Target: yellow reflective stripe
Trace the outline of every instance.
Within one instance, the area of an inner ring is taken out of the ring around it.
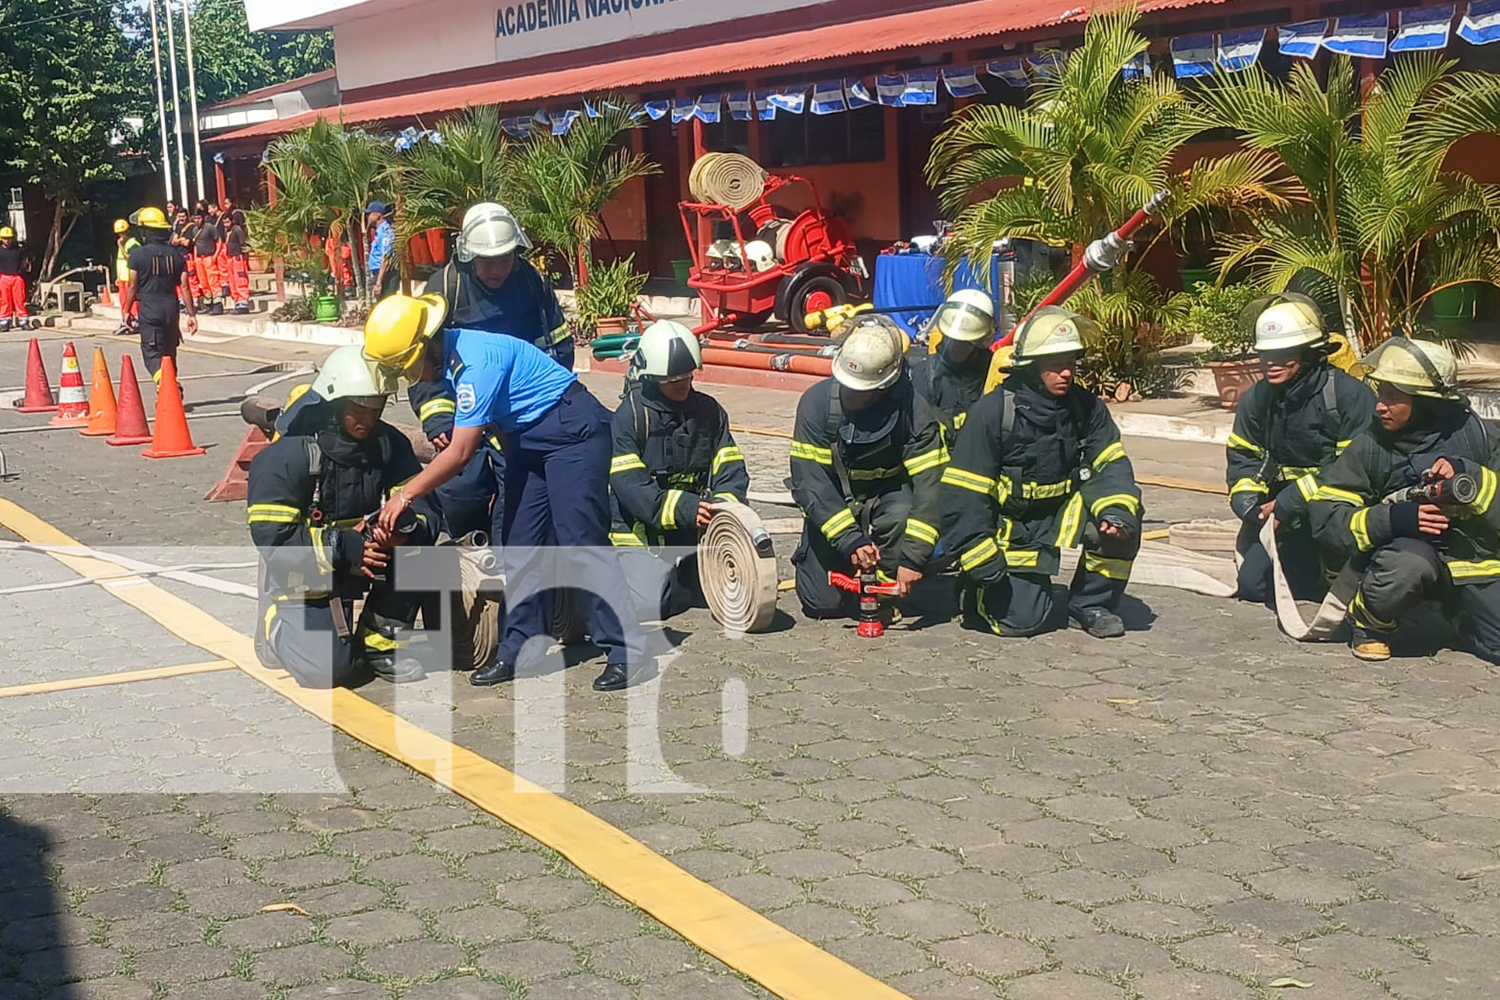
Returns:
[[[395,639],[386,636],[376,631],[372,630],[360,635],[360,639],[366,649],[378,652],[391,652],[397,649],[399,644]]]
[[[330,529],[319,526],[309,528],[311,544],[319,572],[332,574],[334,568],[331,562],[325,533]]]
[[[716,475],[724,465],[733,462],[744,462],[744,456],[737,446],[731,445],[720,449],[716,454],[711,465],[711,475]]]
[[[252,523],[274,523],[295,524],[303,520],[303,513],[300,508],[292,506],[276,504],[252,504],[247,506],[247,522]]]
[[[414,475],[404,479],[392,486],[389,495],[391,495],[400,490],[417,477]]]
[[[1141,511],[1140,501],[1132,495],[1126,494],[1114,494],[1098,498],[1090,506],[1090,512],[1096,519],[1105,508],[1112,506],[1120,506],[1138,516]]]
[[[1076,544],[1078,536],[1081,532],[1083,519],[1083,499],[1082,494],[1075,494],[1070,500],[1064,509],[1055,543],[1060,548],[1068,548]]]
[[[966,420],[967,412],[960,412],[953,417],[953,424],[955,431],[961,429]]]
[[[1264,449],[1250,441],[1235,433],[1231,433],[1228,438],[1227,443],[1228,448],[1234,450],[1239,450],[1247,452],[1258,457],[1264,455]]]
[[[932,545],[936,545],[938,538],[938,532],[936,528],[916,518],[908,518],[905,529],[908,534]]]
[[[638,536],[633,533],[627,532],[610,532],[609,537],[610,541],[613,546],[624,547],[628,547],[632,546],[639,547],[645,544]]]
[[[961,569],[966,572],[970,571],[1000,554],[1000,549],[994,539],[986,538],[961,554],[959,558]]]
[[[269,604],[263,618],[263,635],[266,642],[270,642],[273,623],[277,613],[277,606],[274,602]]]
[[[491,434],[486,437],[487,442],[496,452],[504,452],[503,443],[497,435]]]
[[[998,501],[1002,506],[1009,500],[1013,492],[1013,484],[1009,477],[1005,476],[1001,476],[996,482],[995,494]]]
[[[1084,567],[1087,572],[1093,572],[1112,580],[1121,581],[1128,581],[1134,560],[1105,557],[1094,553],[1085,551],[1084,556]]]
[[[1040,550],[1006,549],[1005,554],[1005,559],[1009,567],[1018,569],[1039,568]]]
[[[1365,602],[1362,589],[1357,591],[1350,603],[1350,613],[1355,623],[1364,628],[1370,629],[1381,632],[1391,632],[1397,627],[1395,622],[1382,620],[1370,612]]]
[[[950,464],[944,471],[941,481],[944,484],[963,488],[980,494],[993,495],[998,493],[998,484],[996,480],[971,472]]]
[[[790,447],[790,458],[810,461],[830,467],[833,463],[832,450],[802,441],[792,440]]]
[[[614,456],[611,461],[610,474],[612,475],[638,469],[645,470],[645,465],[639,454],[631,453]]]
[[[1484,578],[1496,576],[1500,576],[1500,558],[1480,561],[1453,560],[1448,562],[1447,566],[1451,576],[1455,580]]]
[[[1316,499],[1321,501],[1342,502],[1361,507],[1365,505],[1364,499],[1356,493],[1326,485],[1321,485],[1316,495]]]
[[[1482,515],[1488,512],[1495,499],[1500,479],[1493,470],[1482,466],[1479,470],[1480,480],[1480,491],[1478,496],[1469,506],[1470,511],[1477,515]]]
[[[829,541],[835,541],[840,534],[854,527],[856,522],[854,513],[847,508],[843,508],[830,517],[820,526],[820,530]]]
[[[1350,522],[1350,531],[1360,551],[1367,552],[1374,548],[1368,532],[1368,516],[1371,508],[1362,508],[1353,515]]]
[[[1318,490],[1318,483],[1315,474],[1310,473],[1301,477],[1296,480],[1296,485],[1300,494],[1305,501],[1312,501]]]
[[[714,500],[737,503],[744,503],[744,499],[729,492],[718,492],[712,495]]]
[[[940,444],[937,448],[905,460],[903,464],[908,474],[914,477],[946,463],[950,459],[946,448]]]
[[[1341,453],[1353,443],[1353,439],[1349,439],[1336,442],[1336,455]]]
[[[1236,481],[1229,491],[1231,495],[1243,492],[1250,492],[1260,494],[1265,494],[1269,491],[1265,485],[1254,479],[1246,477]]]
[[[673,529],[677,527],[676,518],[676,507],[684,495],[682,490],[676,489],[667,489],[664,494],[661,502],[660,523],[664,529]]]
[[[1103,468],[1106,464],[1126,457],[1123,442],[1116,441],[1105,448],[1094,460],[1092,464],[1093,469],[1097,471]]]
[[[1029,499],[1051,499],[1067,495],[1072,490],[1073,484],[1070,479],[1058,483],[1044,484],[1028,482],[1022,484],[1022,497]]]
[[[1304,467],[1280,466],[1281,478],[1284,481],[1290,481],[1308,475],[1314,475],[1320,471],[1320,467]]]
[[[437,397],[421,405],[418,412],[418,419],[424,422],[434,416],[456,414],[455,402],[445,397]]]

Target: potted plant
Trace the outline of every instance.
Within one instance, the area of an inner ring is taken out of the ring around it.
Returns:
[[[575,301],[585,342],[595,335],[622,334],[626,332],[629,314],[647,279],[647,275],[634,270],[634,254],[607,264],[594,263],[587,268],[588,279],[575,290]]]
[[[1261,287],[1248,283],[1220,286],[1201,282],[1184,295],[1187,305],[1181,324],[1182,332],[1201,336],[1211,347],[1199,355],[1213,374],[1223,409],[1234,410],[1244,393],[1264,376],[1259,363],[1252,355],[1254,340],[1253,324],[1243,322],[1242,313],[1251,302],[1265,294]]]
[[[330,323],[338,320],[340,313],[340,298],[332,293],[332,276],[321,253],[309,254],[307,262],[307,271],[315,305],[315,321],[319,323]]]

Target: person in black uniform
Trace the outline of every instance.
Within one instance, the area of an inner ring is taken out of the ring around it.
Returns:
[[[248,473],[247,520],[262,561],[262,591],[255,648],[265,666],[284,668],[304,686],[322,688],[355,683],[370,674],[396,683],[420,679],[426,672],[407,644],[424,594],[401,594],[394,586],[394,549],[402,544],[427,545],[436,540],[432,516],[424,503],[409,507],[391,531],[380,530],[373,517],[387,497],[422,469],[406,436],[379,419],[389,395],[395,391],[395,380],[364,359],[360,347],[348,346],[333,351],[311,386],[278,420],[279,437],[252,460]],[[353,602],[364,599],[362,613],[353,625]]]
[[[941,417],[950,449],[955,432],[962,427],[968,410],[982,394],[992,355],[987,348],[995,333],[994,307],[990,295],[975,289],[961,289],[948,298],[934,316],[930,327],[942,337],[935,352],[917,361],[912,368],[912,382],[917,391]]]
[[[1238,573],[1238,597],[1248,602],[1274,604],[1272,561],[1259,538],[1267,516],[1276,518],[1277,548],[1290,589],[1299,600],[1320,600],[1326,590],[1324,569],[1308,522],[1307,505],[1318,489],[1318,475],[1372,422],[1376,398],[1367,386],[1328,363],[1329,342],[1317,304],[1305,296],[1290,293],[1251,303],[1245,317],[1255,328],[1255,344],[1266,378],[1254,384],[1239,402],[1227,449],[1226,475],[1232,512],[1243,522],[1236,545],[1242,561]]]
[[[187,336],[195,335],[198,325],[189,283],[185,256],[179,248],[169,244],[170,230],[165,216],[159,209],[149,207],[139,210],[133,220],[143,233],[143,243],[128,254],[129,280],[121,306],[127,327],[139,333],[143,360],[154,381],[159,384],[162,356],[175,358],[182,338],[181,312],[186,311],[185,328]],[[138,312],[132,316],[132,304],[139,302]]]
[[[696,548],[701,530],[708,525],[714,502],[746,502],[749,481],[744,459],[730,431],[728,415],[714,398],[693,388],[694,373],[702,367],[698,337],[680,323],[662,319],[643,331],[630,373],[635,382],[612,417],[611,506],[611,543],[621,549],[628,582],[643,620],[665,619],[706,603],[700,582]],[[676,565],[664,565],[653,550],[671,548]]]

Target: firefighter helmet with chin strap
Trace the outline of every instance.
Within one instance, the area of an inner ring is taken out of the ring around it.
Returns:
[[[659,320],[649,325],[641,336],[631,363],[632,376],[659,383],[675,381],[691,375],[702,367],[701,347],[697,337],[684,324],[671,320]]]
[[[956,291],[939,307],[932,320],[933,326],[944,338],[962,342],[975,342],[989,340],[995,333],[995,313],[993,301],[987,293],[977,289],[961,289]]]
[[[430,293],[419,297],[391,295],[381,300],[371,311],[364,327],[363,350],[365,357],[388,370],[410,378],[415,375],[428,342],[441,329],[447,314],[447,301],[440,295]]]
[[[456,247],[456,258],[466,264],[477,257],[499,257],[513,252],[518,248],[530,249],[531,244],[512,212],[497,203],[486,202],[473,205],[465,214]]]
[[[382,407],[388,397],[397,391],[396,378],[388,371],[366,357],[358,345],[338,347],[325,361],[312,383],[311,388],[325,403],[343,400],[372,409]]]
[[[1448,349],[1432,341],[1411,340],[1403,336],[1393,336],[1354,366],[1351,373],[1370,382],[1390,385],[1411,395],[1454,401],[1463,399],[1457,383],[1457,360]]]
[[[1240,320],[1242,326],[1253,333],[1253,347],[1256,352],[1281,351],[1304,347],[1321,347],[1329,343],[1320,307],[1311,297],[1297,293],[1285,292],[1277,295],[1258,299],[1250,303],[1242,310]]]
[[[1093,320],[1054,306],[1036,309],[1017,329],[1014,340],[1014,364],[1018,366],[1029,364],[1045,356],[1072,354],[1079,355],[1086,353],[1088,343],[1097,340],[1100,330]]]
[[[832,364],[833,377],[844,386],[861,392],[884,389],[895,383],[901,374],[908,342],[905,334],[896,323],[887,316],[878,314],[866,314],[853,320],[841,340]]]

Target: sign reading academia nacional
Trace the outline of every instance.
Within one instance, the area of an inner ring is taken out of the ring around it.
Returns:
[[[816,5],[827,0],[510,0],[497,8],[495,23],[496,61],[508,61],[528,56],[594,47],[699,26]],[[622,59],[631,53],[621,51]]]

